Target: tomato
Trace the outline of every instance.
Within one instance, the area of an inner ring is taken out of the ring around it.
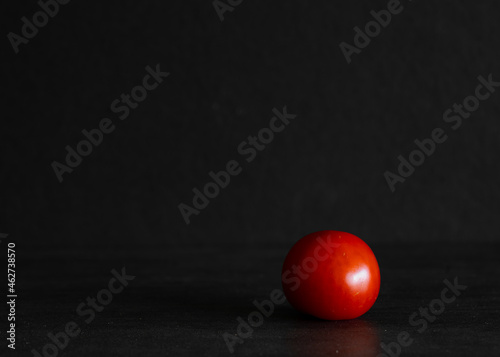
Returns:
[[[327,320],[340,320],[351,319],[361,316],[369,310],[376,300],[380,289],[380,273],[378,263],[371,249],[364,241],[352,234],[338,231],[319,231],[308,235],[299,240],[291,249],[285,259],[282,271],[282,284],[285,295],[290,304],[299,311]]]

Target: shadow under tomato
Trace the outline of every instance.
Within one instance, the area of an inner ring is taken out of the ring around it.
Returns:
[[[284,340],[286,344],[285,348],[289,350],[292,356],[306,356],[310,355],[317,356],[376,356],[380,350],[380,341],[376,326],[367,320],[360,318],[351,320],[333,321],[326,321],[302,316],[288,330],[286,337]]]

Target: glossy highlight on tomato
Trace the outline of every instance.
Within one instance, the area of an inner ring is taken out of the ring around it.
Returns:
[[[282,271],[282,284],[285,295],[289,303],[298,310],[322,319],[331,320],[343,320],[356,318],[364,314],[372,307],[376,300],[380,289],[380,270],[374,254],[370,248],[364,241],[352,234],[344,232],[327,230],[312,233],[299,240],[291,249],[285,259]]]

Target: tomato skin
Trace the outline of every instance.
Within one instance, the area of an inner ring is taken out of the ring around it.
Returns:
[[[319,231],[308,235],[299,240],[291,249],[285,259],[282,271],[282,282],[283,290],[288,301],[293,307],[300,311],[322,319],[331,320],[340,320],[351,319],[361,316],[369,310],[376,300],[380,289],[380,273],[378,263],[371,249],[364,241],[352,234],[338,231]]]

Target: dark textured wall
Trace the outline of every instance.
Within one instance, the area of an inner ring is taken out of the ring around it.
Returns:
[[[59,13],[15,54],[6,36],[10,31],[20,33],[22,16],[31,17],[39,8],[35,1],[4,4],[2,12],[2,120],[0,126],[1,167],[1,232],[12,233],[31,245],[92,246],[110,250],[151,244],[220,246],[224,245],[261,246],[290,243],[315,230],[334,229],[353,233],[370,242],[498,240],[500,191],[496,155],[500,146],[499,89],[456,131],[441,119],[445,110],[474,92],[479,74],[500,79],[499,2],[441,1],[402,1],[404,10],[348,64],[339,48],[340,41],[353,42],[353,26],[363,27],[371,18],[370,11],[386,8],[387,1],[336,2],[332,1],[244,1],[220,21],[210,1],[73,1],[59,9]],[[190,204],[193,187],[201,188],[209,180],[208,171],[220,171],[230,159],[238,159],[244,170],[187,226],[177,207],[182,202]],[[417,139],[425,139],[435,127],[442,127],[450,137],[392,194],[383,176],[386,170],[396,171],[399,154],[407,157]],[[97,128],[102,117],[112,118],[117,128],[60,184],[51,167],[53,160],[64,162],[66,144],[74,147],[82,138],[81,130]],[[122,122],[110,109],[110,103],[142,82],[146,65],[158,65],[171,74]],[[269,124],[273,108],[283,109],[298,116],[249,164],[236,150],[241,142]]]

